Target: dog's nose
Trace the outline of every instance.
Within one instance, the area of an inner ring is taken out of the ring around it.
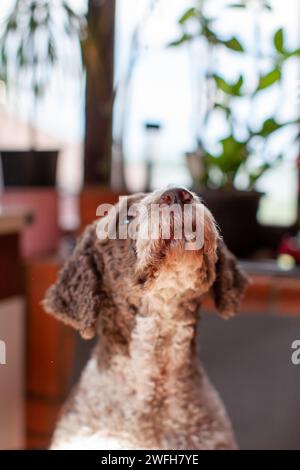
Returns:
[[[192,194],[187,190],[182,188],[173,188],[165,191],[161,196],[159,200],[160,205],[161,204],[166,204],[170,205],[175,204],[188,204],[192,202],[193,198]]]

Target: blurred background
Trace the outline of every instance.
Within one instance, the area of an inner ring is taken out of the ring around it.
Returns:
[[[60,265],[73,249],[77,236],[96,216],[96,208],[101,203],[115,203],[121,194],[150,190],[170,184],[184,185],[199,194],[215,216],[227,245],[239,258],[252,279],[239,317],[226,324],[211,314],[212,307],[207,299],[200,335],[202,353],[207,370],[224,399],[242,448],[300,448],[300,368],[291,363],[291,344],[300,334],[299,140],[300,136],[300,3],[296,0],[133,0],[7,0],[0,4],[0,355],[0,448],[44,448],[48,446],[60,407],[86,360],[94,342],[83,342],[70,330],[45,314],[40,306],[45,290],[54,280]]]

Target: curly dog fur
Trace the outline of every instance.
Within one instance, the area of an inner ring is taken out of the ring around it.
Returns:
[[[106,239],[97,239],[95,224],[87,227],[72,255],[60,272],[56,284],[47,292],[44,304],[46,310],[78,330],[85,339],[98,334],[99,340],[77,386],[66,404],[54,434],[52,449],[84,448],[91,449],[234,449],[237,445],[222,402],[207,377],[198,359],[196,334],[202,297],[209,291],[220,314],[225,318],[235,314],[247,283],[246,277],[218,234],[214,220],[208,209],[204,205],[204,246],[196,251],[184,251],[182,240],[178,240]],[[128,197],[128,204],[141,203],[148,205],[159,200],[164,191],[155,191],[149,195],[139,194]],[[202,205],[201,200],[193,194],[193,204]]]

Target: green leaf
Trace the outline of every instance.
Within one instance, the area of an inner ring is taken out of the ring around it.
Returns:
[[[35,32],[38,27],[38,24],[34,17],[35,16],[31,16],[29,23],[29,28],[30,32]]]
[[[234,85],[233,87],[233,91],[235,96],[241,96],[241,89],[243,85],[244,81],[243,77],[244,76],[240,75],[237,81]]]
[[[226,47],[232,50],[240,52],[244,52],[244,49],[242,45],[236,37],[232,37],[231,39],[223,41],[221,41]]]
[[[191,41],[194,37],[195,36],[185,33],[181,36],[181,37],[175,40],[168,44],[168,47],[174,47],[179,46],[187,42]]]
[[[225,93],[231,95],[232,93],[232,86],[225,81],[222,77],[216,74],[214,74],[213,77],[218,88],[224,92]]]
[[[284,55],[285,59],[287,59],[291,57],[300,56],[300,48],[298,48],[292,51],[285,51]]]
[[[242,76],[239,76],[238,80],[234,83],[230,84],[227,82],[220,76],[216,74],[215,74],[211,77],[213,77],[218,88],[224,92],[225,93],[232,96],[241,96],[241,91],[240,91],[244,81]]]
[[[273,40],[274,45],[277,51],[281,53],[284,53],[284,35],[283,28],[280,28],[275,32]]]
[[[263,174],[271,168],[271,167],[270,163],[265,163],[263,164],[254,170],[249,174],[249,182],[250,188],[253,188],[254,185]]]
[[[228,158],[229,156],[232,161],[236,160],[240,160],[241,156],[241,151],[245,149],[245,143],[236,140],[233,135],[229,135],[229,136],[221,140],[220,142],[223,148],[223,155],[221,156]]]
[[[272,85],[277,82],[281,79],[281,70],[277,68],[276,68],[264,75],[260,76],[259,82],[256,91],[262,90]]]
[[[191,18],[199,16],[199,12],[196,8],[192,7],[185,11],[178,21],[178,23],[182,25]]]
[[[210,44],[221,44],[222,42],[217,36],[214,31],[210,28],[209,23],[207,21],[202,24],[202,31],[201,35],[205,37]]]
[[[231,109],[227,106],[220,103],[216,103],[218,102],[214,103],[213,107],[215,108],[213,109],[219,109],[223,111],[224,112],[227,119],[230,117],[231,113]]]
[[[278,130],[284,126],[285,126],[286,123],[278,123],[274,118],[270,118],[266,120],[265,120],[260,130],[256,133],[255,134],[263,137],[267,137],[268,136],[272,133]]]
[[[228,177],[232,182],[234,178],[241,165],[245,160],[247,154],[246,147],[246,142],[240,142],[235,139],[232,135],[230,135],[219,142],[222,147],[222,151],[220,155],[214,156],[210,156],[206,162],[220,169],[222,173]]]

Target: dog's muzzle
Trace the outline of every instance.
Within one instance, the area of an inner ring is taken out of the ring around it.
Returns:
[[[187,190],[183,188],[173,188],[167,190],[163,192],[159,199],[158,203],[161,204],[173,205],[174,204],[191,204],[193,201],[193,195]]]

